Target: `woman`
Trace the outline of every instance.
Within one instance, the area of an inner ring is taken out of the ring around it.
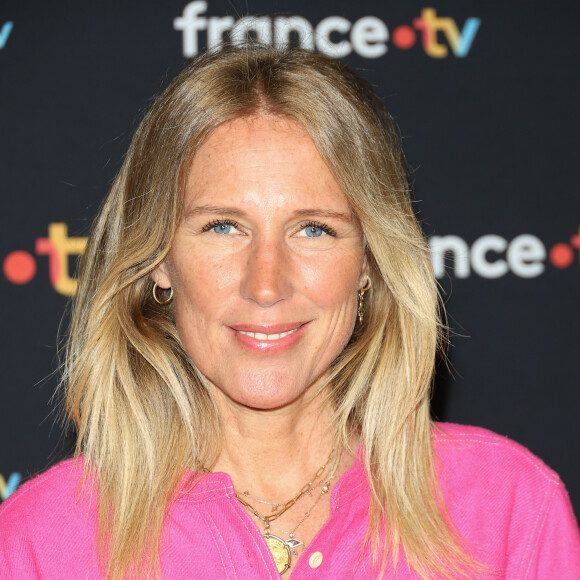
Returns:
[[[96,221],[81,269],[63,380],[67,412],[78,432],[77,459],[62,463],[20,489],[0,511],[0,574],[8,578],[274,578],[282,574],[296,578],[479,578],[580,578],[580,539],[566,491],[556,475],[524,449],[484,430],[450,425],[434,426],[429,418],[429,392],[442,331],[436,287],[427,250],[413,212],[402,154],[389,117],[368,83],[335,61],[305,51],[244,47],[206,54],[183,71],[153,104],[136,133],[123,166]]]

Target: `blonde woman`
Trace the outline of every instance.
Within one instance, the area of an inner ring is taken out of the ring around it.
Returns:
[[[279,578],[580,578],[580,539],[567,494],[557,475],[519,445],[481,429],[431,423],[428,398],[442,332],[436,286],[426,246],[414,216],[400,145],[387,113],[369,85],[341,64],[307,51],[244,47],[206,54],[186,68],[156,100],[136,132],[123,166],[97,218],[81,268],[63,379],[67,415],[78,432],[77,454],[24,486],[0,508],[0,578],[191,578],[272,579]]]

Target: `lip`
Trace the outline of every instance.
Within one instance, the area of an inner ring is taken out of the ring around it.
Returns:
[[[233,331],[235,338],[241,345],[250,350],[262,354],[277,354],[289,350],[300,340],[304,333],[308,322],[292,322],[290,323],[260,325],[250,324],[237,324],[228,327]],[[271,340],[259,339],[240,333],[244,332],[259,333],[268,335],[284,333],[295,330],[283,338]]]
[[[304,322],[288,322],[290,323],[270,324],[257,325],[255,324],[236,324],[229,327],[236,331],[269,334],[278,334],[297,329],[307,323]]]

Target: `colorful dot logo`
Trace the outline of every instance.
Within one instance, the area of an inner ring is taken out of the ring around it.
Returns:
[[[15,250],[6,256],[3,265],[3,271],[4,275],[11,283],[19,285],[26,284],[32,280],[36,274],[37,269],[36,260],[30,253],[23,250]]]
[[[549,256],[550,262],[557,268],[564,269],[570,267],[574,261],[575,256],[574,253],[574,249],[580,249],[580,233],[571,236],[570,240],[570,244],[562,243],[557,243],[550,249]]]
[[[49,264],[49,281],[57,292],[66,296],[71,296],[76,292],[77,280],[71,277],[69,271],[69,257],[83,254],[87,241],[87,237],[68,237],[68,225],[61,222],[48,224],[48,237],[35,239],[35,253],[39,256],[48,256]],[[37,262],[35,256],[30,252],[19,249],[11,252],[4,258],[2,269],[6,279],[16,285],[23,285],[32,281],[37,271]]]
[[[407,50],[411,48],[415,45],[417,38],[416,32],[411,26],[405,25],[401,25],[394,29],[392,36],[392,41],[395,46],[399,49],[403,50]]]

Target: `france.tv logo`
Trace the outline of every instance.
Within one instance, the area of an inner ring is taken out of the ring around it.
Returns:
[[[371,15],[365,15],[352,22],[343,16],[333,15],[325,17],[315,25],[301,15],[274,15],[244,16],[236,21],[233,16],[207,16],[208,4],[207,0],[195,0],[186,5],[181,16],[176,17],[173,22],[174,29],[181,32],[183,56],[190,58],[196,56],[206,47],[211,50],[216,48],[227,39],[234,44],[240,44],[251,38],[263,44],[281,47],[296,43],[301,47],[310,50],[316,50],[333,58],[342,58],[354,53],[363,58],[373,59],[381,57],[389,51],[389,41],[396,48],[402,50],[411,49],[420,40],[424,52],[431,58],[446,58],[450,52],[456,57],[463,58],[468,55],[481,24],[481,18],[469,17],[461,27],[453,18],[440,16],[434,7],[423,8],[418,16],[413,19],[411,25],[402,24],[391,30],[381,18]]]

